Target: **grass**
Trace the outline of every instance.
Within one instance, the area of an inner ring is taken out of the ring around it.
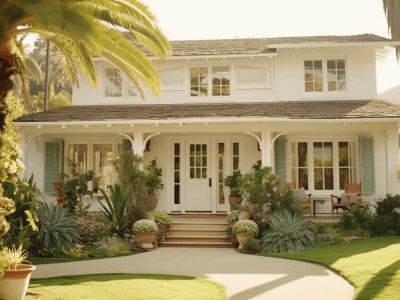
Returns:
[[[326,247],[313,249],[308,251],[301,252],[264,254],[269,256],[301,260],[318,263],[327,266],[336,271],[347,279],[355,286],[356,290],[354,299],[361,300],[369,300],[373,299],[386,300],[400,299],[399,293],[400,289],[400,237],[374,237]]]
[[[39,300],[58,299],[66,300],[79,299],[113,300],[124,299],[157,299],[161,300],[178,299],[187,299],[196,300],[211,299],[220,300],[225,299],[225,289],[222,285],[200,278],[170,275],[116,274],[102,274],[100,275],[93,275],[71,276],[42,279],[32,279],[29,287],[28,294],[38,297]]]

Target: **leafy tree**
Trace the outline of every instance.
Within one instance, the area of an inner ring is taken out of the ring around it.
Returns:
[[[158,27],[154,15],[139,0],[2,0],[0,6],[0,147],[10,147],[5,152],[1,151],[1,161],[6,156],[17,149],[17,145],[9,144],[9,136],[5,134],[7,119],[13,109],[7,100],[7,95],[13,90],[13,75],[19,76],[25,91],[28,90],[28,76],[22,39],[29,33],[35,33],[48,39],[59,48],[68,60],[72,62],[69,66],[73,71],[78,69],[95,84],[96,76],[93,60],[93,56],[103,57],[124,72],[136,86],[143,96],[139,82],[147,86],[155,95],[159,95],[161,89],[159,77],[154,66],[147,57],[145,51],[163,59],[170,54],[170,45]],[[0,201],[3,201],[3,193],[0,188]]]
[[[48,106],[49,110],[64,106],[71,105],[72,101],[71,96],[71,94],[65,90],[61,90],[60,92],[56,94],[53,87],[52,85],[49,90],[49,101]],[[44,92],[40,92],[38,95],[34,95],[33,98],[33,110],[36,111],[43,111],[44,101]]]
[[[400,2],[397,0],[383,0],[383,5],[386,16],[386,17],[388,24],[388,28],[390,32],[393,39],[398,40],[400,39]],[[396,46],[396,51],[397,57],[399,60],[400,56],[400,46]]]
[[[50,40],[72,63],[68,66],[76,71],[78,67],[84,75],[90,78],[92,83],[96,84],[96,76],[92,56],[99,56],[108,60],[127,75],[142,93],[139,82],[144,84],[158,96],[161,90],[159,77],[155,68],[143,51],[147,51],[158,57],[166,57],[170,52],[170,46],[165,37],[157,26],[155,18],[145,5],[136,0],[40,0],[36,1],[16,0],[5,0],[0,2],[0,83],[0,132],[4,132],[4,120],[8,112],[5,100],[6,96],[13,89],[12,75],[19,75],[27,82],[26,66],[24,62],[24,53],[21,38],[28,33],[36,33]]]

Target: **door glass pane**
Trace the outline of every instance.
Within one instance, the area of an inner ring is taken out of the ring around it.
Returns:
[[[112,144],[93,144],[93,170],[95,174],[94,184],[93,185],[94,189],[100,188],[106,190],[107,186],[112,184],[113,180],[113,175],[115,172],[114,168],[112,164],[113,156],[112,148]]]
[[[73,165],[74,166],[75,166],[77,172],[82,173],[87,172],[88,168],[88,145],[86,144],[70,144],[68,148],[68,158]],[[66,171],[71,172],[70,167],[68,167]]]
[[[218,143],[218,192],[218,204],[223,205],[225,204],[224,187],[223,183],[224,177],[225,172],[224,174],[225,149],[225,143]]]
[[[207,144],[191,144],[189,148],[190,150],[189,159],[190,171],[189,175],[191,179],[198,178],[207,178]]]

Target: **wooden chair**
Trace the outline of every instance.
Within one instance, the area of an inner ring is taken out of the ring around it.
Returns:
[[[343,195],[339,196],[331,195],[331,211],[333,217],[334,213],[335,209],[338,217],[338,211],[339,209],[346,210],[357,204],[358,203],[356,202],[361,200],[362,192],[362,185],[361,183],[357,183],[347,184],[346,182],[345,187],[345,194],[349,194],[349,198],[351,194],[355,194],[357,198],[352,201],[352,199],[341,199]]]
[[[64,207],[66,203],[65,199],[67,198],[65,194],[63,193],[62,188],[62,184],[59,182],[55,182],[54,185],[56,193],[56,197],[57,205],[63,207]]]

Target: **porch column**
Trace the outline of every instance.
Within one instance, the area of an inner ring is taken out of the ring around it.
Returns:
[[[262,131],[261,134],[261,146],[260,144],[261,152],[261,159],[262,167],[268,166],[272,166],[272,143],[271,138],[272,136],[271,131]]]
[[[397,172],[399,161],[399,143],[398,130],[397,125],[395,129],[387,130],[386,136],[387,142],[387,162],[386,160],[387,166],[387,185],[388,193],[395,194],[400,193],[400,181]]]
[[[137,131],[134,132],[133,143],[133,153],[141,157],[143,157],[144,153],[143,142],[144,135],[143,132]]]

